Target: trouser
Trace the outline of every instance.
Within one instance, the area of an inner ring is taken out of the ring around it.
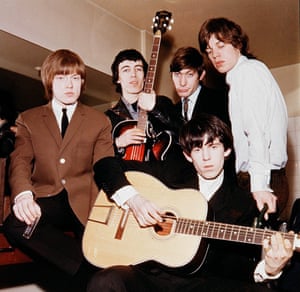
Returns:
[[[87,292],[135,292],[139,291],[148,292],[155,292],[159,291],[170,292],[202,292],[215,292],[219,291],[226,292],[270,292],[275,290],[267,288],[265,284],[257,284],[250,281],[246,281],[230,279],[218,277],[211,277],[207,278],[199,277],[183,277],[165,272],[159,269],[154,269],[147,271],[138,268],[138,266],[114,266],[95,273],[88,285]]]
[[[70,275],[74,275],[78,270],[84,259],[81,247],[81,241],[84,227],[73,212],[69,204],[67,192],[64,190],[57,195],[45,198],[39,198],[36,200],[41,209],[42,215],[38,224],[30,239],[23,238],[23,233],[26,227],[26,223],[22,222],[16,218],[13,212],[6,218],[4,225],[4,233],[12,245],[20,249],[34,259],[38,260],[43,259],[53,264]],[[71,231],[74,235],[70,236],[64,232]]]
[[[278,201],[277,199],[278,215],[280,216],[284,210],[287,204],[289,197],[289,192],[288,181],[286,175],[285,168],[283,168],[279,170],[272,170],[271,173],[270,187],[274,192],[274,193],[277,197]],[[250,176],[248,172],[239,172],[238,175],[238,183],[240,187],[248,191],[250,191]]]

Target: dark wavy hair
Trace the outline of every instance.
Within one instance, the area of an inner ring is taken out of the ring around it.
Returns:
[[[205,21],[202,25],[199,32],[198,37],[199,44],[200,50],[203,54],[207,55],[206,50],[210,39],[213,34],[218,40],[219,40],[225,43],[230,43],[234,47],[240,50],[241,54],[249,58],[255,58],[255,56],[250,52],[249,47],[249,39],[246,33],[242,30],[241,26],[230,20],[226,18],[212,18]]]
[[[179,141],[182,149],[186,154],[190,155],[193,148],[197,147],[201,148],[204,143],[209,143],[213,142],[217,137],[223,145],[225,150],[229,149],[233,149],[233,137],[230,129],[222,120],[215,116],[210,114],[201,113],[192,119],[182,126],[179,137]],[[207,139],[205,139],[205,135],[208,135]]]
[[[112,81],[113,83],[116,87],[116,92],[123,94],[122,93],[121,85],[118,83],[119,77],[119,64],[122,62],[127,60],[132,61],[138,61],[138,60],[142,61],[144,73],[145,77],[148,69],[148,65],[141,53],[134,49],[125,49],[127,50],[120,51],[115,58],[111,66],[112,77]]]

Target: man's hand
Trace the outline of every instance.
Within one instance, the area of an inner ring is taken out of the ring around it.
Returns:
[[[273,276],[281,272],[284,267],[292,256],[293,254],[293,248],[292,244],[288,239],[284,239],[280,233],[275,233],[277,234],[272,235],[270,239],[265,239],[263,242],[263,247],[265,263],[265,270],[267,274]]]
[[[253,197],[256,201],[257,207],[260,212],[264,207],[265,202],[268,206],[267,212],[265,214],[265,219],[268,220],[268,214],[277,212],[276,211],[277,205],[276,206],[277,201],[277,197],[271,192],[267,191],[256,191],[258,192],[253,192]]]
[[[16,201],[13,207],[13,210],[15,215],[20,221],[24,222],[28,225],[32,224],[36,218],[41,216],[41,210],[38,204],[34,201],[33,196],[29,194],[24,194],[26,195],[21,195]]]
[[[152,93],[148,93],[142,92],[140,93],[138,99],[138,106],[142,109],[146,111],[149,111],[153,110],[154,107],[156,102],[156,95],[154,91],[150,92]]]
[[[139,195],[135,195],[135,196],[129,199],[126,203],[129,207],[133,213],[136,219],[141,227],[145,227],[154,225],[159,222],[162,222],[161,211],[151,202],[143,197]]]
[[[146,136],[144,132],[142,130],[135,127],[124,131],[120,136],[115,139],[115,143],[118,148],[125,147],[132,144],[138,144],[145,143]]]

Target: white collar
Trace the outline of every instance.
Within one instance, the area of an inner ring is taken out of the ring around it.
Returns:
[[[200,191],[207,200],[208,202],[216,192],[219,189],[223,182],[224,178],[224,169],[216,178],[212,179],[206,179],[204,178],[198,174],[199,184]]]

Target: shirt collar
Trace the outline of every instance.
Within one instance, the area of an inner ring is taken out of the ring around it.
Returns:
[[[246,56],[242,55],[241,55],[238,60],[234,67],[229,71],[228,72],[226,75],[226,79],[227,83],[230,83],[232,76],[234,73],[236,69],[239,65],[249,59]]]
[[[209,201],[220,187],[222,185],[224,178],[224,169],[216,178],[212,179],[206,179],[202,177],[202,176],[198,174],[198,176],[200,191],[206,199],[208,201]]]
[[[57,102],[55,98],[53,98],[51,102],[53,111],[56,117],[56,119],[60,121],[62,114],[62,108],[66,108],[67,110],[67,115],[69,120],[71,120],[71,118],[75,110],[78,103],[79,102],[73,103],[75,104],[67,105],[63,106]]]
[[[201,85],[199,83],[199,85],[195,91],[188,97],[190,104],[195,104],[196,101],[198,96],[201,89]],[[183,102],[185,98],[183,96],[181,99],[182,103]]]

